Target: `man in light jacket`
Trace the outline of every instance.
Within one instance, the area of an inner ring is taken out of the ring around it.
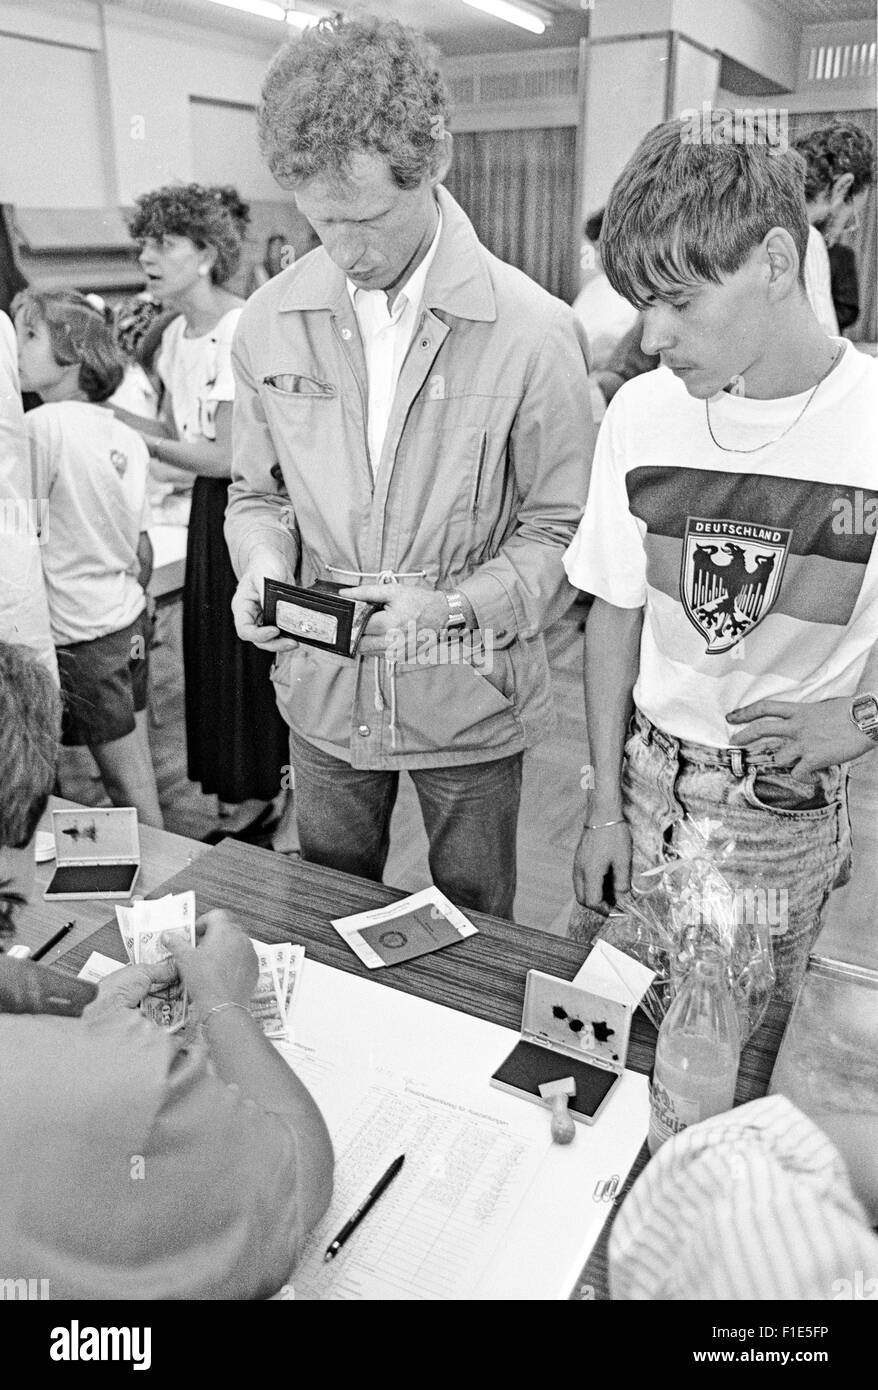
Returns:
[[[412,774],[428,833],[432,879],[456,903],[510,917],[515,889],[515,844],[523,752],[551,726],[549,675],[542,631],[572,600],[561,560],[584,504],[593,440],[583,342],[573,311],[484,249],[458,203],[439,185],[451,162],[446,93],[433,51],[413,29],[367,17],[334,20],[293,40],[274,60],[264,83],[259,122],[262,153],[323,244],[256,293],[244,308],[233,351],[236,386],[233,471],[225,534],[240,582],[233,606],[239,635],[277,652],[274,676],[279,704],[290,725],[300,841],[305,858],[374,879],[381,879],[400,769]],[[385,605],[370,620],[356,659],[295,642],[261,621],[265,577],[308,586],[320,578],[346,584],[343,594]]]

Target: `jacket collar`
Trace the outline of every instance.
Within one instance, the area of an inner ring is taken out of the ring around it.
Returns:
[[[444,310],[454,316],[472,320],[495,321],[497,314],[494,292],[486,262],[486,255],[467,216],[445,188],[439,185],[436,191],[443,217],[443,226],[435,256],[428,272],[423,300],[425,308]],[[278,305],[279,311],[317,310],[350,307],[344,272],[332,262],[323,248],[319,247],[287,272],[290,278]]]

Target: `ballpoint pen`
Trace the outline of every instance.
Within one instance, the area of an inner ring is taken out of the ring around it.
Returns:
[[[32,954],[31,959],[36,962],[43,957],[69,933],[76,925],[75,921],[70,921],[63,926],[36,950]]]
[[[332,1260],[403,1166],[405,1155],[400,1155],[389,1167],[328,1247],[324,1256],[324,1262]]]

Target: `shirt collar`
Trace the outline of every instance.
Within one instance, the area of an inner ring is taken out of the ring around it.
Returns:
[[[408,303],[417,307],[423,300],[427,275],[436,253],[443,226],[442,208],[438,208],[438,222],[434,237],[423,259],[404,285],[398,290],[394,303],[391,317],[398,320]],[[384,290],[368,291],[356,285],[346,276],[346,287],[352,303],[356,311],[359,297],[370,295],[380,295],[387,301]]]

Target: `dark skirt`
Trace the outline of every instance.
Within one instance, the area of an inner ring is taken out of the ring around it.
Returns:
[[[273,655],[237,638],[230,605],[237,583],[222,530],[229,486],[226,479],[197,477],[194,485],[189,526],[183,605],[183,647],[188,777],[224,802],[237,803],[250,799],[271,800],[282,790],[282,778],[289,763],[289,731],[277,708],[270,673]]]

